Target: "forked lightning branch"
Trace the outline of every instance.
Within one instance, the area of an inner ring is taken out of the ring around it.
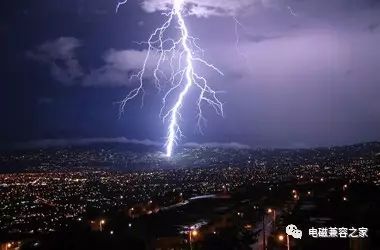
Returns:
[[[218,98],[217,93],[208,83],[207,78],[196,70],[202,67],[215,72],[221,75],[224,75],[217,67],[203,59],[203,50],[198,46],[196,37],[191,36],[186,21],[185,0],[174,0],[167,11],[162,13],[165,19],[162,25],[154,30],[147,41],[142,43],[147,46],[146,55],[141,70],[131,77],[137,79],[138,83],[137,87],[131,90],[126,97],[122,100],[120,108],[122,112],[129,101],[139,96],[144,97],[145,89],[145,80],[148,74],[152,74],[155,86],[159,89],[166,89],[162,102],[160,117],[167,126],[166,146],[166,156],[171,158],[175,146],[179,141],[183,135],[181,128],[182,117],[181,112],[191,89],[194,88],[198,90],[198,95],[196,103],[197,111],[197,124],[201,131],[201,125],[205,120],[201,105],[207,104],[211,106],[219,115],[223,116],[223,104]],[[173,37],[169,31],[172,27],[178,33]],[[128,1],[123,1],[117,5],[116,12],[121,5]],[[154,61],[153,68],[149,65]]]

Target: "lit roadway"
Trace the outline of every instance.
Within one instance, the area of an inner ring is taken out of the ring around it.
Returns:
[[[265,217],[265,237],[266,245],[267,247],[268,239],[268,238],[271,234],[273,230],[273,216],[269,215],[266,215]],[[259,234],[258,235],[258,241],[251,245],[251,248],[254,250],[263,250],[264,244],[263,238],[264,232],[263,230],[261,230]],[[254,228],[257,230],[262,228],[263,222],[262,220],[257,223],[258,227]],[[281,214],[279,212],[276,217],[277,217]]]

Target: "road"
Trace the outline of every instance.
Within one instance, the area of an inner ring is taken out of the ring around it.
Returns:
[[[268,238],[272,232],[273,224],[272,216],[266,216],[264,217],[265,221],[265,237],[266,242],[268,242]],[[251,245],[252,250],[263,250],[264,241],[263,240],[264,231],[262,230],[260,232],[258,236],[258,241]],[[256,230],[260,228],[261,230],[263,225],[263,221],[262,220],[256,225],[260,225]]]

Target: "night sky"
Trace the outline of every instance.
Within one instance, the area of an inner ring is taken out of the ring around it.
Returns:
[[[221,91],[219,95],[225,106],[225,117],[219,117],[211,108],[204,106],[208,121],[203,135],[197,131],[194,92],[189,96],[183,110],[183,143],[238,143],[255,147],[308,147],[349,144],[380,139],[380,1],[376,0],[189,0],[186,20],[191,33],[200,39],[199,43],[205,50],[205,57],[225,73],[223,77],[207,72],[201,72],[207,75],[213,88]],[[105,0],[24,0],[20,1],[1,1],[0,10],[0,140],[3,145],[48,139],[103,141],[118,140],[122,137],[138,140],[148,140],[163,143],[166,133],[166,126],[158,116],[162,94],[155,89],[149,76],[145,80],[148,86],[144,105],[141,109],[141,97],[127,104],[125,113],[119,118],[119,102],[137,82],[129,81],[129,77],[140,68],[146,46],[135,43],[146,40],[150,33],[165,20],[160,14],[167,6],[168,0],[130,0],[115,13],[117,1]],[[236,25],[235,16],[242,25]]]

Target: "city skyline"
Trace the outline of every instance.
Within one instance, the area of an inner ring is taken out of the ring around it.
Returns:
[[[377,246],[378,221],[373,219],[378,211],[380,183],[379,179],[380,143],[367,143],[343,147],[296,150],[261,150],[218,148],[190,148],[181,151],[169,159],[149,151],[136,151],[136,147],[127,148],[108,144],[94,147],[64,147],[0,153],[0,246],[9,250],[26,249],[31,245],[35,249],[91,249],[105,246],[109,249],[118,249],[122,246],[137,250],[158,249],[216,249],[231,250],[239,246],[255,250],[285,250],[283,242],[287,224],[296,225],[303,231],[302,239],[291,238],[292,249],[357,249],[352,244],[364,245],[367,250]],[[334,228],[340,232],[351,230],[353,225],[365,232],[359,240],[343,234],[338,238],[325,241],[324,238],[334,238]],[[316,228],[328,228],[332,230],[329,235],[315,233]]]

